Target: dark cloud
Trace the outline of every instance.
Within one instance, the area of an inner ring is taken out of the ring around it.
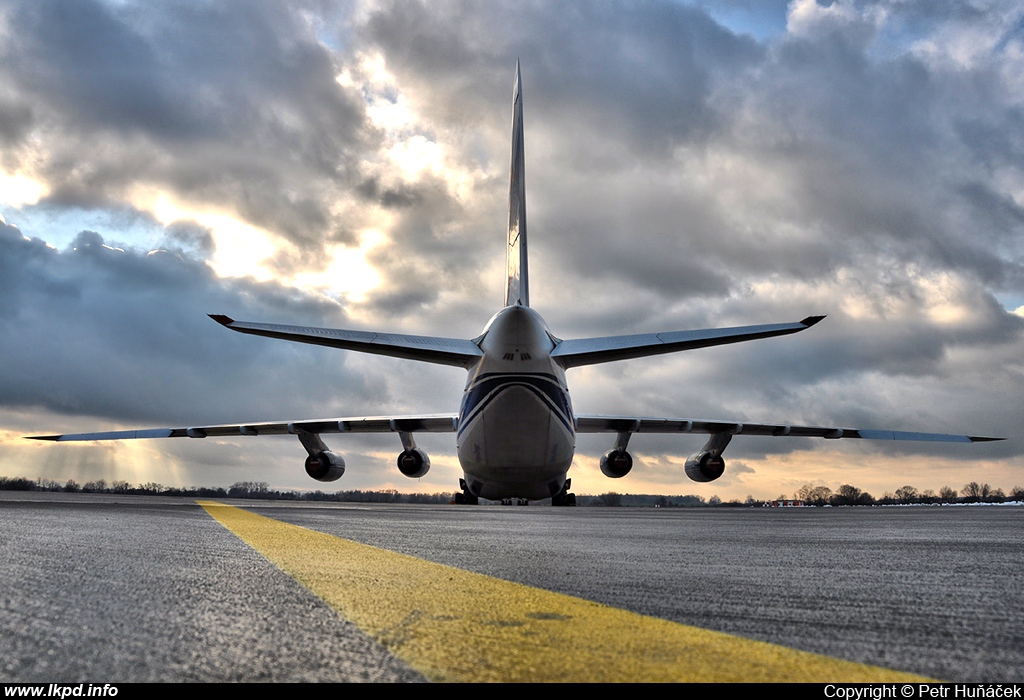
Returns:
[[[495,76],[507,76],[516,56],[522,58],[528,89],[526,100],[533,116],[574,126],[565,130],[563,143],[579,147],[573,136],[600,132],[628,140],[646,156],[663,155],[672,143],[715,128],[716,116],[707,98],[717,76],[753,61],[762,50],[753,41],[726,31],[701,11],[676,4],[657,2],[637,3],[627,6],[615,3],[564,3],[555,8],[518,4],[488,4],[467,15],[458,3],[425,4],[399,2],[382,4],[367,20],[368,37],[387,54],[389,67],[432,94],[430,113],[442,118],[454,107],[507,96],[506,90],[496,91]],[[480,107],[493,112],[493,101]]]
[[[357,185],[354,190],[368,200],[379,202],[385,209],[392,209],[408,207],[419,203],[423,200],[416,188],[406,183],[400,183],[395,186],[389,187],[382,186],[379,177],[370,177]]]
[[[57,252],[38,239],[25,238],[15,226],[4,225],[0,237],[0,330],[5,359],[0,370],[0,403],[11,409],[39,407],[58,413],[85,414],[122,421],[155,422],[159,424],[271,419],[282,411],[290,414],[335,413],[340,395],[350,404],[360,406],[370,398],[387,400],[377,389],[368,387],[361,376],[344,370],[344,357],[328,353],[304,354],[285,344],[240,342],[206,317],[206,313],[225,313],[241,317],[318,325],[345,325],[345,314],[335,305],[279,285],[248,280],[220,281],[206,264],[184,252],[123,250],[106,245],[101,234],[84,230],[67,250]],[[297,383],[318,387],[315,399],[295,389]]]
[[[20,144],[28,135],[32,124],[32,111],[29,105],[9,102],[4,97],[0,97],[0,140],[4,145],[6,151]],[[8,161],[15,160],[4,164],[10,166],[16,166],[20,164],[9,155],[3,160]]]
[[[167,227],[167,239],[173,244],[177,244],[189,250],[194,250],[201,254],[203,258],[208,258],[214,251],[214,243],[212,235],[208,228],[193,222],[177,221]]]

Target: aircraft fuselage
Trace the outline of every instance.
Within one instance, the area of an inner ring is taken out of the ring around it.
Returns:
[[[459,413],[457,451],[469,490],[475,495],[489,499],[517,498],[542,499],[556,495],[562,488],[574,455],[575,437],[574,419],[564,371],[550,355],[556,344],[541,316],[529,307],[514,305],[503,308],[489,322],[480,341],[483,357],[470,371]]]

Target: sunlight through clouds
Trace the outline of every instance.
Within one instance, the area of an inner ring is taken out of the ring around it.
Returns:
[[[352,247],[341,245],[334,246],[326,252],[331,260],[322,272],[303,272],[289,279],[289,284],[310,291],[317,291],[333,298],[343,298],[358,303],[366,302],[367,294],[380,286],[381,278],[368,259],[373,250],[387,243],[387,238],[379,230],[366,230],[359,235],[359,247]]]
[[[446,183],[449,193],[460,199],[464,198],[480,173],[468,169],[441,144],[431,134],[445,127],[428,123],[418,114],[402,90],[398,77],[388,70],[385,57],[381,53],[359,54],[356,70],[346,69],[338,75],[337,82],[344,87],[357,89],[366,97],[366,110],[371,123],[382,132],[384,139],[376,160],[366,164],[391,178],[400,173],[406,181],[417,181],[425,174],[436,176]]]
[[[0,168],[0,201],[3,205],[15,208],[19,208],[29,205],[33,205],[48,194],[49,189],[45,182],[28,176],[18,172],[12,174]]]
[[[250,276],[262,281],[274,278],[274,273],[263,264],[276,253],[279,244],[271,234],[247,223],[228,213],[200,210],[174,201],[167,192],[158,192],[146,198],[139,208],[151,211],[158,221],[166,226],[181,221],[194,221],[209,229],[214,239],[215,249],[210,263],[219,276],[226,277],[239,277]]]

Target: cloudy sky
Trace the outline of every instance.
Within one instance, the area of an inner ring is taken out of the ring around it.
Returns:
[[[734,2],[538,3],[258,1],[176,2],[7,0],[0,15],[0,474],[212,486],[252,479],[287,488],[320,488],[301,471],[305,453],[293,437],[59,445],[23,441],[26,434],[249,421],[455,411],[465,378],[461,370],[244,336],[221,329],[206,313],[257,321],[474,338],[502,302],[511,90],[516,58],[522,60],[533,304],[560,338],[790,321],[825,313],[826,321],[797,336],[569,371],[574,407],[580,412],[770,421],[1010,436],[1005,443],[936,446],[736,437],[729,449],[727,474],[712,485],[688,482],[681,463],[704,443],[701,436],[636,436],[634,472],[619,482],[602,477],[595,460],[612,445],[611,436],[581,436],[572,475],[577,493],[634,492],[771,497],[811,484],[853,484],[878,496],[908,483],[924,490],[982,480],[1005,489],[1024,484],[1024,409],[1024,14],[1018,2]],[[350,465],[338,488],[448,491],[460,476],[452,435],[420,437],[435,466],[426,478],[410,482],[394,466],[398,437],[348,435],[326,440]]]

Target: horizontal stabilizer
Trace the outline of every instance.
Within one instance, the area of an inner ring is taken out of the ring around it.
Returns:
[[[822,320],[825,316],[813,316],[796,323],[771,324],[715,329],[691,330],[649,334],[627,335],[561,341],[550,355],[564,368],[568,368],[702,348],[791,334],[807,329]]]
[[[237,332],[348,350],[466,368],[472,366],[483,354],[479,347],[471,340],[335,329],[241,322],[234,320],[227,316],[210,314],[211,318],[227,328]]]

